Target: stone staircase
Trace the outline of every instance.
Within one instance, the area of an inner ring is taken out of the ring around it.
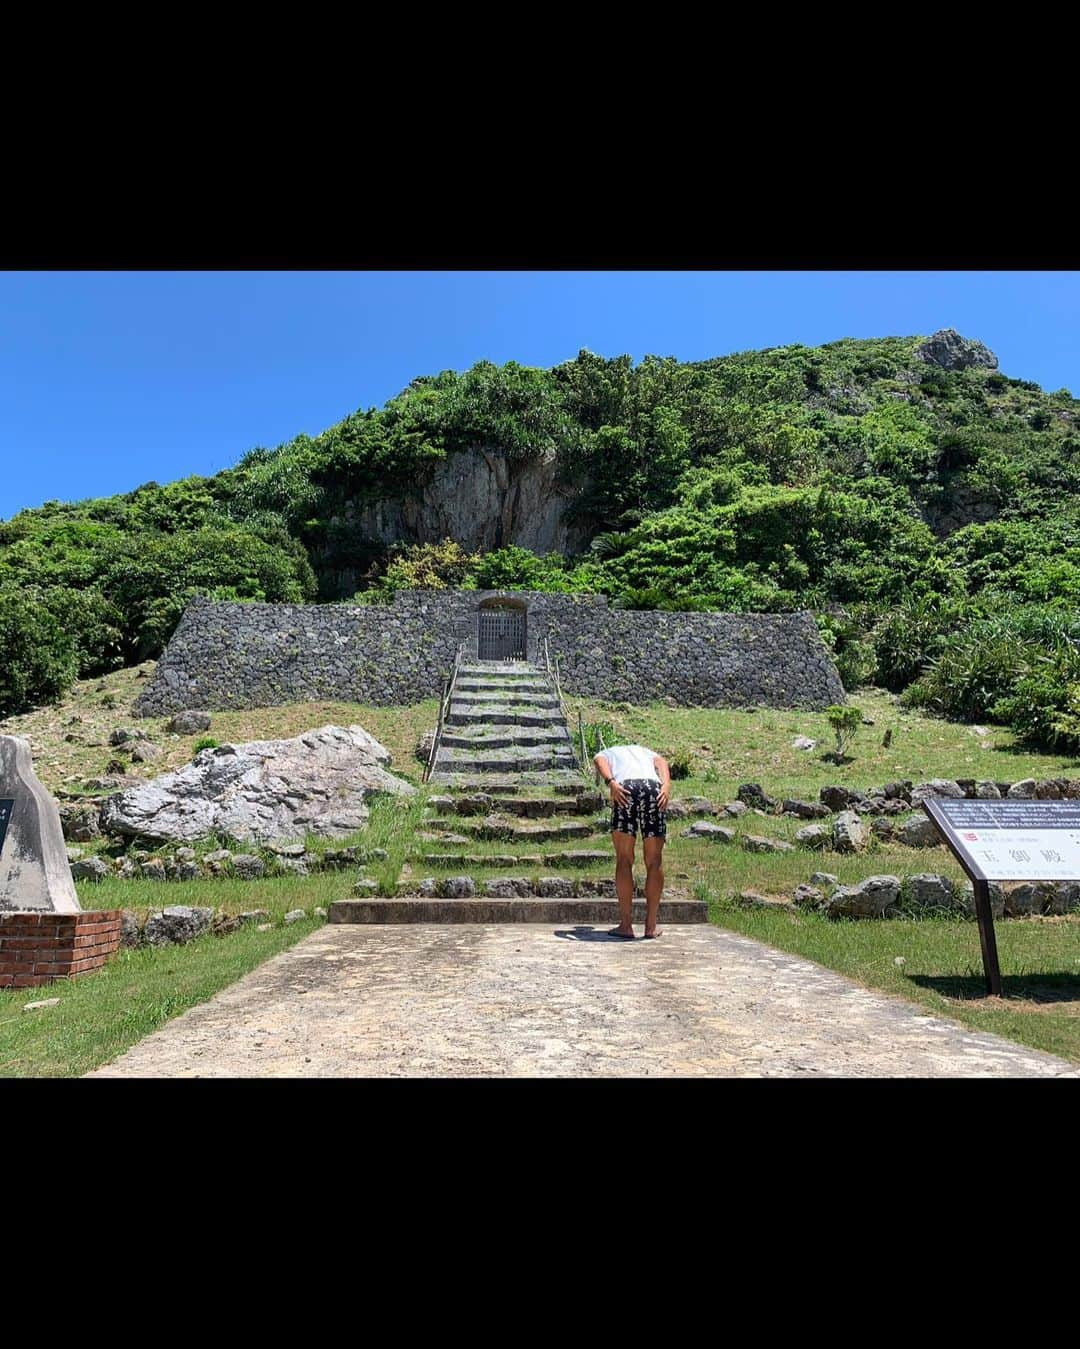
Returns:
[[[460,922],[483,923],[510,921],[609,924],[618,922],[606,799],[579,763],[555,683],[544,669],[524,662],[460,665],[456,670],[432,765],[425,819],[394,899],[364,895],[330,904],[330,923]],[[662,903],[663,922],[705,922],[706,904],[673,895]],[[644,923],[644,901],[638,888],[633,921]]]

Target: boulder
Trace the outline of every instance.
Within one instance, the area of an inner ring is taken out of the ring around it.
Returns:
[[[993,800],[1000,799],[1002,795],[996,783],[989,781],[979,781],[975,783],[974,794],[975,798]]]
[[[530,882],[527,878],[504,877],[495,877],[484,882],[484,893],[490,897],[507,898],[526,897],[532,895],[532,887]]]
[[[163,757],[164,750],[149,742],[140,740],[134,747],[131,754],[132,762],[146,763],[155,761]]]
[[[368,814],[366,799],[373,791],[412,796],[416,788],[384,770],[390,754],[361,727],[326,726],[293,739],[220,746],[200,752],[191,764],[111,797],[102,807],[102,824],[107,832],[158,841],[186,843],[218,834],[251,843],[294,838],[308,833],[340,837],[366,825]]]
[[[897,826],[892,820],[885,818],[877,818],[872,821],[870,829],[872,835],[884,841],[890,841],[895,837]]]
[[[717,842],[732,843],[735,838],[735,830],[714,824],[708,821],[698,821],[681,832],[682,837],[698,838],[705,837]]]
[[[717,808],[714,802],[702,797],[692,797],[687,799],[686,804],[691,813],[711,815],[717,813]]]
[[[414,751],[414,756],[419,762],[425,765],[429,762],[436,737],[436,731],[432,729],[421,734]]]
[[[153,946],[186,943],[208,930],[214,916],[214,910],[210,908],[185,906],[173,906],[151,915],[144,928],[143,936],[146,943]]]
[[[76,842],[87,842],[101,836],[100,815],[100,803],[95,802],[87,804],[73,804],[60,807],[59,813],[64,839]]]
[[[857,814],[851,810],[846,810],[837,815],[833,828],[835,851],[842,853],[852,853],[860,851],[866,847],[868,840],[867,830]]]
[[[832,832],[828,826],[821,824],[812,824],[798,830],[795,835],[795,841],[800,846],[813,849],[827,849],[832,843]]]
[[[896,836],[898,841],[909,847],[931,847],[938,846],[942,841],[936,827],[927,816],[914,816],[903,823],[897,831]]]
[[[143,939],[137,916],[134,912],[124,909],[121,914],[121,932],[120,941],[122,946],[132,948],[143,945]]]
[[[829,873],[825,873],[818,871],[811,875],[809,883],[811,887],[816,887],[826,889],[832,888],[838,884],[838,878],[835,874]]]
[[[71,868],[72,878],[77,881],[83,880],[97,882],[102,880],[109,875],[109,868],[107,864],[102,858],[93,856],[77,861]]]
[[[745,835],[742,840],[744,848],[748,851],[756,853],[781,853],[792,852],[796,850],[793,844],[784,841],[763,836]]]
[[[287,912],[284,916],[282,920],[284,924],[290,925],[296,922],[304,920],[307,916],[306,911],[301,908]]]
[[[438,890],[441,896],[447,898],[470,898],[475,895],[476,889],[474,880],[469,876],[457,876],[446,878],[439,883]]]
[[[950,910],[963,907],[957,895],[954,883],[949,877],[931,873],[922,873],[908,877],[902,887],[904,901],[911,908],[922,911],[943,910]]]
[[[563,898],[571,898],[574,894],[574,884],[569,878],[554,876],[538,877],[536,892],[540,897]]]
[[[748,806],[770,812],[775,808],[776,802],[773,798],[767,796],[759,784],[752,783],[740,785],[737,790],[737,798]]]
[[[1036,786],[1036,780],[1032,779],[1027,779],[1012,784],[1008,789],[1006,793],[1007,798],[1012,799],[1029,799],[1034,797]]]
[[[857,794],[844,787],[835,785],[830,785],[820,788],[819,795],[821,802],[832,812],[838,812],[846,809]]]
[[[823,910],[829,917],[879,917],[898,904],[901,893],[901,882],[897,877],[890,875],[869,876],[856,885],[836,887],[823,904]]]
[[[910,801],[912,805],[919,805],[926,799],[940,798],[965,799],[965,793],[962,787],[954,780],[935,779],[917,785],[911,792]]]
[[[266,865],[262,858],[251,854],[237,854],[232,857],[231,863],[234,874],[242,879],[249,880],[256,879],[263,876],[266,871]]]
[[[793,901],[797,906],[807,908],[818,908],[825,900],[825,894],[821,889],[813,885],[803,883],[797,886],[793,895]]]
[[[187,735],[194,734],[208,730],[211,724],[211,715],[207,712],[195,710],[187,710],[178,713],[171,718],[167,725],[167,730],[173,733]]]
[[[737,818],[747,813],[748,809],[747,805],[741,801],[737,800],[732,802],[727,803],[724,808],[724,813],[730,817]]]
[[[783,801],[783,814],[809,820],[827,818],[831,813],[828,807],[823,802],[809,802],[796,799]]]

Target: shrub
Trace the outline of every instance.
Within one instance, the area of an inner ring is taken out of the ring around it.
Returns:
[[[671,780],[688,779],[693,774],[693,761],[688,753],[678,753],[667,758],[668,762]]]
[[[193,757],[205,749],[209,749],[218,747],[219,741],[212,737],[200,737],[195,743],[193,747]]]
[[[857,707],[848,705],[832,705],[826,709],[825,715],[836,736],[836,750],[827,756],[838,764],[844,762],[847,748],[853,740],[861,721],[861,712]]]
[[[6,717],[58,699],[73,683],[77,674],[78,656],[75,641],[61,626],[57,619],[26,594],[12,590],[0,590],[0,717]]]

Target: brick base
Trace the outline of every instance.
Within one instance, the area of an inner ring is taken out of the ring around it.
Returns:
[[[107,911],[90,911],[75,913],[32,912],[28,911],[0,912],[0,988],[23,988],[48,983],[58,978],[72,977],[100,968],[120,945],[121,909]]]

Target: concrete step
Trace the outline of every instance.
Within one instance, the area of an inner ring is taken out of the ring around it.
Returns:
[[[466,853],[428,852],[417,854],[411,860],[422,867],[457,868],[466,872],[475,867],[503,869],[521,867],[546,870],[556,870],[560,868],[582,868],[594,866],[605,866],[610,870],[614,864],[614,854],[610,848],[605,850],[599,849],[577,849],[526,856],[518,854],[496,854],[486,855]]]
[[[597,794],[583,791],[579,796],[563,795],[559,796],[495,795],[484,792],[470,794],[460,799],[462,804],[457,806],[436,804],[435,808],[441,817],[451,820],[458,817],[480,814],[507,814],[533,818],[546,818],[556,815],[595,815],[603,808],[604,802]],[[487,801],[476,801],[477,796],[489,797]]]
[[[482,777],[464,778],[457,773],[443,774],[433,773],[428,784],[454,796],[484,792],[504,794],[530,793],[539,788],[560,795],[576,795],[591,789],[579,769],[542,771],[511,775],[486,774]]]
[[[488,726],[472,727],[452,727],[444,729],[439,746],[447,748],[493,750],[510,748],[516,746],[535,748],[541,746],[560,750],[568,748],[572,751],[572,746],[565,728],[557,724],[544,727],[492,727]]]
[[[475,676],[509,678],[507,679],[547,677],[547,671],[538,665],[522,661],[510,661],[506,662],[464,662],[458,666],[458,677],[470,677]]]
[[[475,819],[455,817],[452,832],[483,839],[520,841],[530,844],[592,837],[607,830],[602,830],[592,821],[570,821],[532,825],[520,824],[513,820],[494,817]],[[434,821],[425,821],[425,826]]]
[[[615,899],[596,897],[559,898],[437,898],[399,897],[337,900],[331,903],[328,913],[329,923],[375,923],[392,924],[415,923],[533,923],[613,926],[619,922],[618,905]],[[707,905],[701,901],[677,898],[660,902],[660,931],[666,924],[701,923],[707,922]],[[633,922],[640,928],[645,922],[645,900],[640,898],[633,903]]]
[[[566,726],[561,711],[557,706],[545,708],[526,705],[514,708],[503,704],[496,706],[481,706],[451,702],[445,724],[453,726],[489,725],[500,726]]]
[[[576,760],[569,747],[561,751],[555,749],[516,747],[499,750],[456,749],[440,746],[432,769],[441,773],[452,772],[468,774],[497,773],[536,770],[572,770],[576,765]]]
[[[464,678],[459,677],[454,686],[455,692],[482,693],[501,693],[511,696],[518,696],[523,693],[553,693],[551,684],[546,680],[521,678],[512,680],[504,680],[472,677]]]
[[[467,709],[483,710],[501,706],[516,708],[558,707],[558,700],[553,690],[529,691],[507,691],[496,689],[483,691],[461,690],[454,688],[451,701],[452,706],[459,705]]]

